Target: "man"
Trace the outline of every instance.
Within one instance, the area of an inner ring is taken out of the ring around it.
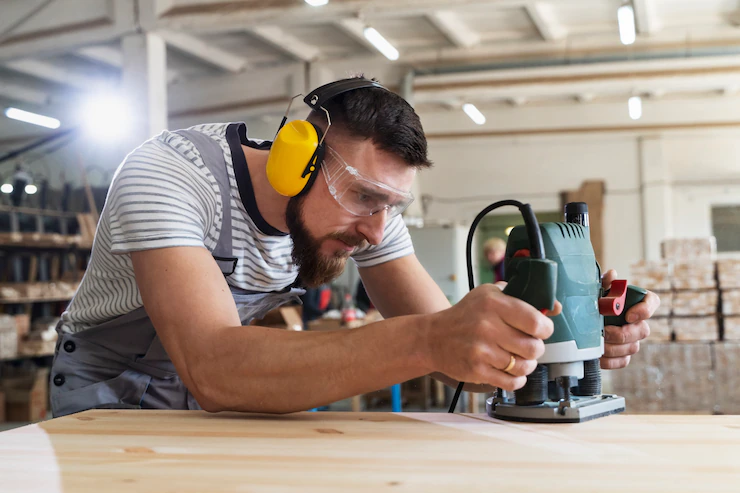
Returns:
[[[500,238],[495,237],[493,238],[489,238],[484,244],[483,248],[486,259],[492,269],[494,283],[505,280],[504,263],[506,248],[506,243]]]
[[[478,384],[469,388],[488,392],[491,385],[511,390],[522,387],[553,328],[552,321],[528,304],[502,294],[501,285],[480,285],[453,308],[416,258],[400,214],[411,200],[410,190],[417,170],[429,166],[426,142],[418,116],[402,98],[363,78],[342,84],[356,87],[320,101],[321,87],[304,100],[309,104],[319,102],[307,119],[324,137],[324,158],[319,163],[309,187],[293,198],[279,194],[267,172],[269,157],[279,155],[271,143],[248,138],[245,124],[201,125],[185,131],[161,133],[129,154],[115,175],[99,225],[91,260],[78,292],[59,324],[60,336],[52,372],[51,401],[55,417],[95,407],[227,410],[278,413],[306,410],[430,373],[451,385],[461,380]],[[340,275],[349,256],[357,263],[368,293],[386,320],[350,331],[311,333],[243,325],[270,309],[297,297],[296,278],[305,287],[321,285]],[[659,304],[652,294],[630,312],[635,324],[607,330],[605,368],[624,367],[649,331],[646,321]]]

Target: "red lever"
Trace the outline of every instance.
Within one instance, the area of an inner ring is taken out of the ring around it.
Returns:
[[[620,316],[624,308],[628,285],[627,280],[614,280],[611,285],[608,295],[603,297],[598,300],[599,310],[600,314],[606,316]]]

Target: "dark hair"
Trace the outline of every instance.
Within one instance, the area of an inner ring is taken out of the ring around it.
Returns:
[[[377,88],[363,88],[346,92],[333,98],[324,105],[330,116],[332,125],[328,135],[337,131],[359,139],[370,139],[381,149],[399,157],[411,166],[418,168],[429,167],[433,164],[427,159],[427,141],[419,117],[405,99],[388,90]],[[325,129],[327,124],[323,110],[313,110],[307,119]]]

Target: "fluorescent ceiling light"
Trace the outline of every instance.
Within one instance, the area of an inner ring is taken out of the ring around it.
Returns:
[[[642,115],[642,99],[638,96],[634,96],[629,98],[628,103],[628,107],[629,115],[631,119],[636,120],[640,119]]]
[[[317,6],[322,6],[327,4],[328,2],[328,0],[305,0],[305,1],[308,5],[316,7]]]
[[[59,128],[60,124],[59,120],[54,118],[26,111],[11,107],[10,107],[5,110],[5,115],[9,118],[53,129]]]
[[[5,193],[3,194],[8,194],[12,193],[14,188],[12,184],[8,183],[6,183],[1,186],[0,187],[0,192]]]
[[[481,125],[485,123],[486,119],[484,115],[478,110],[476,106],[470,103],[468,103],[463,105],[463,110],[476,124]]]
[[[386,57],[391,60],[397,60],[399,57],[399,51],[389,42],[375,29],[370,27],[364,29],[364,37],[371,43]]]
[[[636,35],[634,11],[633,7],[630,5],[624,5],[617,10],[620,39],[623,45],[630,45],[634,43],[636,39]]]
[[[24,191],[25,189],[26,194],[31,195],[35,194],[38,191],[37,186],[36,186],[32,184],[28,184],[29,185],[26,185]]]

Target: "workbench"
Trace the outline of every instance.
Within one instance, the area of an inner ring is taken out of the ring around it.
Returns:
[[[227,492],[353,492],[358,491],[481,492],[544,491],[549,492],[709,492],[740,491],[740,416],[617,415],[579,424],[523,424],[491,420],[487,416],[438,413],[345,413],[321,412],[272,415],[178,411],[94,410],[0,433],[0,492],[15,492]]]

